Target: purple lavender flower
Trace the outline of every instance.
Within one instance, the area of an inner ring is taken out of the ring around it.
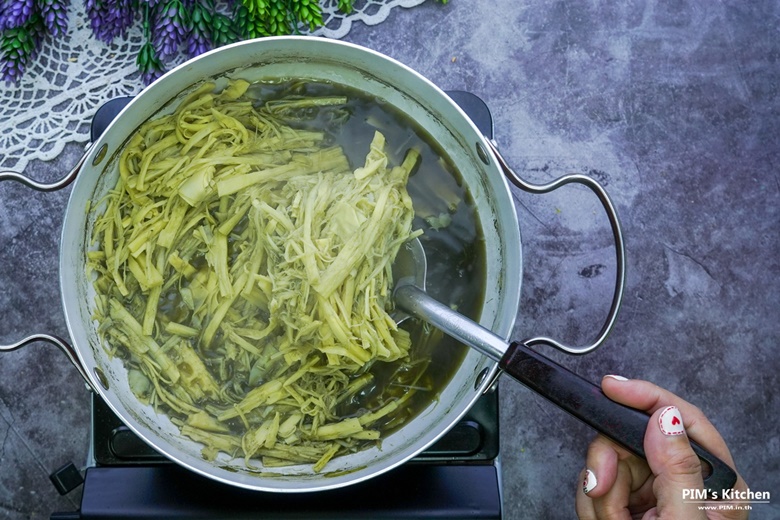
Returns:
[[[68,0],[39,0],[39,4],[44,25],[52,36],[57,37],[64,35],[67,29],[68,19],[67,8]]]
[[[149,84],[164,74],[165,71],[161,62],[157,56],[156,52],[152,44],[147,41],[142,47],[137,57],[137,64],[140,72],[145,83]]]
[[[7,83],[18,83],[27,66],[36,56],[39,50],[45,31],[41,15],[35,11],[28,19],[23,26],[10,28],[2,32],[0,39],[0,77]]]
[[[84,0],[85,9],[90,22],[93,33],[97,39],[106,43],[111,43],[114,38],[122,35],[123,37],[133,21],[135,16],[134,2],[126,0]]]
[[[6,30],[6,20],[10,11],[10,0],[0,0],[0,31]]]
[[[99,40],[108,43],[113,39],[112,28],[103,22],[107,10],[102,0],[85,0],[84,4],[86,13],[90,21],[90,25],[95,36]]]
[[[34,0],[5,0],[0,18],[1,20],[0,29],[10,29],[20,27],[26,24],[35,11]]]
[[[193,29],[187,41],[187,57],[193,58],[208,51],[212,48],[212,45],[207,32],[203,32]]]
[[[152,67],[147,70],[142,72],[142,79],[147,86],[159,78],[166,72],[163,68],[161,63],[158,60],[159,67]]]
[[[187,6],[190,12],[191,29],[186,41],[188,57],[192,58],[201,54],[213,48],[213,44],[210,35],[211,31],[212,13],[209,7],[210,1],[205,5],[195,0],[190,0]]]
[[[24,71],[24,68],[26,64],[23,60],[13,59],[9,59],[4,56],[2,60],[0,60],[0,76],[2,80],[8,84],[14,84],[18,83]]]
[[[186,12],[180,0],[170,0],[162,6],[162,9],[158,13],[153,33],[155,34],[154,41],[155,48],[160,57],[163,58],[174,56],[178,51],[180,46],[187,36],[189,29],[186,17]]]

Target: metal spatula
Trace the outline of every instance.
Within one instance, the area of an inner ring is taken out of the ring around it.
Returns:
[[[394,298],[397,309],[393,318],[399,323],[412,316],[429,323],[447,334],[498,362],[503,371],[606,436],[639,456],[645,458],[643,443],[649,417],[643,412],[612,401],[602,392],[601,388],[526,346],[523,342],[509,342],[429,296],[425,291],[427,264],[425,252],[419,239],[415,238],[402,246],[393,265],[395,283]],[[705,483],[711,497],[723,497],[723,491],[733,487],[737,479],[736,473],[729,466],[691,440],[692,447],[702,462]]]

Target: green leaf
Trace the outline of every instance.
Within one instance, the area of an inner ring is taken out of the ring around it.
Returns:
[[[353,0],[339,0],[338,3],[338,9],[347,14],[350,14],[353,10]]]

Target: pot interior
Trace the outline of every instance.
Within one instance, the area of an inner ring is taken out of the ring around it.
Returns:
[[[486,387],[496,370],[496,364],[475,351],[469,351],[451,381],[434,401],[405,426],[383,439],[381,446],[333,459],[322,473],[314,473],[309,465],[257,470],[248,469],[242,459],[230,459],[223,453],[212,463],[201,457],[201,445],[181,435],[169,418],[140,403],[129,389],[126,370],[120,358],[107,356],[92,318],[95,293],[85,265],[94,218],[100,213],[99,201],[116,183],[119,173],[112,158],[135,129],[148,119],[172,110],[180,99],[208,78],[222,87],[229,79],[241,78],[251,82],[276,78],[303,78],[352,86],[388,103],[421,126],[448,155],[461,174],[478,210],[480,231],[485,240],[485,295],[479,323],[503,337],[509,337],[517,312],[522,267],[518,223],[508,185],[489,154],[482,135],[462,111],[442,91],[416,72],[385,56],[351,44],[308,37],[279,37],[239,43],[207,53],[167,74],[129,104],[94,145],[72,191],[64,223],[60,264],[63,304],[71,337],[94,385],[114,412],[140,437],[163,454],[191,470],[226,483],[252,489],[270,491],[308,491],[330,489],[365,480],[401,464],[432,444],[462,417]]]

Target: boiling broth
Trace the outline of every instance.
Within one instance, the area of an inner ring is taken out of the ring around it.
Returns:
[[[297,108],[279,117],[290,127],[327,133],[325,144],[342,147],[351,171],[363,164],[376,129],[386,137],[389,164],[400,164],[410,149],[418,150],[420,158],[405,187],[412,199],[415,212],[413,228],[425,231],[420,238],[428,258],[428,291],[433,297],[472,318],[478,318],[484,296],[485,270],[485,251],[475,206],[459,174],[440,147],[408,117],[380,100],[348,87],[327,83],[295,80],[262,82],[251,85],[245,96],[258,107],[271,102],[303,96],[309,98],[344,97],[347,102],[329,106]],[[350,376],[353,381],[370,376],[371,382],[337,405],[335,422],[377,410],[389,402],[411,396],[398,411],[380,419],[370,427],[385,435],[400,427],[434,401],[459,367],[467,349],[434,328],[409,319],[401,326],[410,333],[412,345],[408,356],[397,361],[372,361]],[[233,378],[232,362],[199,342],[198,336],[189,341],[188,349],[195,350],[209,373],[219,375],[218,379],[233,399],[238,400],[257,385],[251,377]],[[160,293],[156,310],[158,323],[179,323],[185,321],[189,312],[177,286],[169,287]],[[249,224],[246,216],[234,226],[226,245],[230,265],[243,245],[237,238]],[[221,420],[239,436],[249,427],[244,416]],[[186,257],[191,267],[197,272],[208,263],[203,253]],[[131,378],[142,382],[142,367],[128,355]],[[122,302],[137,316],[144,314],[141,301]],[[169,414],[179,425],[190,418],[169,408]],[[176,364],[184,359],[175,350],[163,344]],[[223,331],[219,328],[210,343],[221,344]],[[205,408],[219,416],[219,407],[205,403]],[[113,283],[107,277],[96,285]],[[166,409],[166,403],[156,402],[156,406]]]
[[[485,271],[485,251],[475,204],[457,169],[442,148],[408,116],[382,100],[348,86],[312,81],[276,81],[254,84],[249,92],[259,103],[291,96],[346,96],[347,105],[334,110],[323,109],[317,114],[309,114],[311,120],[300,123],[302,128],[327,130],[333,143],[343,148],[353,168],[361,164],[369,147],[374,130],[382,131],[389,145],[388,155],[392,163],[399,164],[410,147],[420,151],[420,163],[409,179],[407,189],[413,200],[415,211],[414,228],[425,230],[420,240],[426,253],[428,267],[426,291],[433,297],[472,319],[478,319],[484,297]],[[408,320],[400,326],[408,329],[414,339],[411,354],[424,371],[423,378],[408,408],[408,418],[414,416],[430,404],[458,370],[468,348],[448,336],[417,320]],[[375,381],[356,396],[343,409],[343,415],[348,416],[373,407],[372,398],[391,385],[405,391],[404,380],[413,378],[413,374],[398,373],[399,363],[374,363],[371,369]],[[388,433],[402,424],[390,424],[383,430]]]

